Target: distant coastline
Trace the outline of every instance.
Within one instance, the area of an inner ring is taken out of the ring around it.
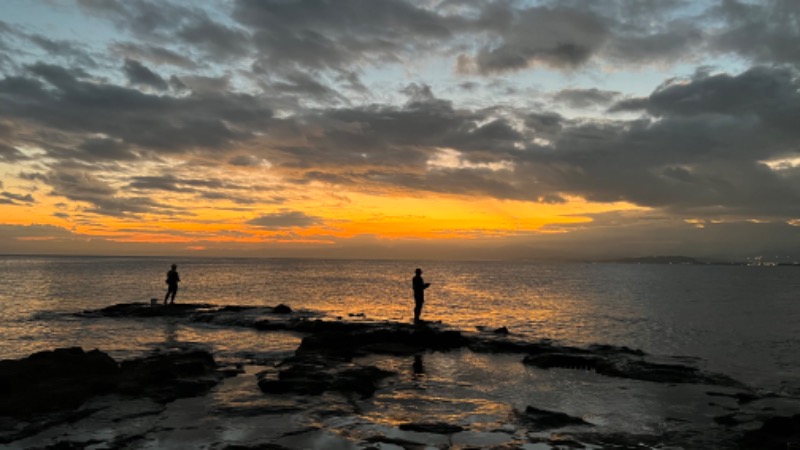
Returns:
[[[751,261],[728,261],[728,262],[709,260],[703,260],[686,256],[649,256],[645,257],[629,257],[598,261],[598,262],[628,264],[658,264],[681,265],[715,265],[738,266],[764,266],[768,267],[775,266],[787,266],[800,267],[800,262],[790,262],[768,261],[758,258]]]

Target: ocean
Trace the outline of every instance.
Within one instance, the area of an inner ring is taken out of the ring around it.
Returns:
[[[409,322],[413,316],[411,279],[417,266],[430,286],[422,318],[464,330],[505,326],[513,334],[533,340],[546,339],[569,345],[610,344],[640,349],[652,355],[688,358],[701,368],[727,374],[759,389],[800,393],[800,270],[793,267],[750,267],[746,266],[578,263],[306,260],[282,259],[0,256],[0,359],[19,358],[41,350],[70,346],[104,350],[119,359],[143,354],[172,339],[205,345],[223,357],[292,352],[298,341],[298,337],[198,326],[167,327],[160,321],[83,320],[71,313],[126,302],[149,302],[152,297],[163,301],[165,272],[175,262],[182,280],[176,302],[224,305],[288,305],[294,309],[307,309],[348,320],[374,319]]]
[[[587,443],[583,448],[596,449],[628,442],[629,448],[728,449],[745,430],[757,428],[765,416],[800,413],[800,271],[793,267],[502,262],[388,261],[190,258],[5,256],[0,257],[0,359],[22,358],[36,351],[73,346],[102,350],[118,360],[179,348],[205,348],[225,367],[239,366],[243,373],[222,382],[206,395],[182,399],[163,405],[144,399],[98,397],[81,407],[89,416],[50,425],[13,439],[8,448],[40,448],[72,442],[79,448],[107,449],[248,448],[279,443],[280,448],[362,450],[366,448],[402,448],[390,442],[414,442],[438,448],[518,448],[537,450],[563,448],[559,440]],[[166,271],[175,262],[182,280],[176,302],[222,305],[285,305],[340,320],[384,320],[410,323],[413,316],[412,275],[419,266],[429,287],[422,319],[464,331],[507,327],[512,337],[533,341],[550,340],[563,345],[607,344],[644,350],[650,360],[698,367],[704,371],[725,374],[745,384],[760,400],[743,403],[736,400],[739,389],[697,384],[656,383],[604,376],[592,371],[564,368],[542,369],[522,364],[522,355],[478,353],[465,348],[448,352],[429,351],[414,356],[371,354],[354,359],[353,365],[379,367],[393,373],[372,397],[361,400],[339,396],[267,395],[256,384],[260,376],[274,377],[303,337],[291,332],[268,332],[160,317],[142,318],[86,318],[74,313],[127,302],[164,301]],[[564,432],[532,431],[518,419],[529,406],[582,418],[592,426]],[[417,433],[397,429],[400,423],[454,424],[466,430],[455,434]]]

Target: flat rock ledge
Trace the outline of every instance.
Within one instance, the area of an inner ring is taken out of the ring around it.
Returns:
[[[319,357],[347,360],[370,354],[412,355],[424,351],[444,351],[465,348],[482,353],[506,353],[521,354],[525,364],[545,369],[558,367],[568,369],[591,370],[605,376],[662,383],[681,383],[704,384],[746,389],[745,385],[723,374],[705,372],[685,364],[666,364],[649,361],[648,356],[641,350],[609,345],[594,345],[583,348],[555,344],[547,340],[531,342],[518,339],[504,327],[491,331],[466,332],[450,329],[441,324],[424,322],[416,324],[362,320],[321,320],[317,314],[307,311],[296,311],[286,305],[268,306],[217,306],[209,304],[183,304],[167,305],[140,303],[127,303],[76,313],[79,317],[90,318],[106,317],[125,318],[161,317],[226,326],[246,327],[264,331],[282,330],[305,334],[295,356],[312,353]]]

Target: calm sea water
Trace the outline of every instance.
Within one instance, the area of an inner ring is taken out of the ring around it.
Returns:
[[[155,320],[78,319],[69,313],[125,302],[146,301],[153,297],[163,298],[165,272],[176,262],[182,281],[177,301],[245,305],[274,305],[282,302],[296,309],[309,309],[350,320],[348,314],[364,313],[368,318],[410,322],[412,315],[411,277],[416,266],[423,267],[425,280],[431,283],[423,316],[469,331],[480,325],[491,327],[507,326],[512,333],[535,339],[550,338],[564,344],[585,345],[595,343],[625,345],[658,355],[692,357],[701,367],[726,373],[760,388],[798,391],[800,387],[800,270],[789,267],[772,267],[474,262],[349,261],[255,259],[197,259],[0,256],[0,358],[18,358],[40,350],[73,345],[104,350],[119,358],[145,352],[167,341],[195,342],[210,346],[218,354],[232,356],[262,352],[287,352],[293,350],[298,338],[272,333],[177,325]]]

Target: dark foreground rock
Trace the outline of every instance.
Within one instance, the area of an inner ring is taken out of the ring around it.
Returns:
[[[204,393],[222,379],[222,373],[218,371],[212,355],[207,352],[199,350],[160,354],[123,362],[119,364],[106,354],[96,349],[88,352],[76,347],[36,353],[24,359],[0,361],[0,394],[4,400],[0,404],[0,416],[24,419],[42,413],[76,409],[93,396],[113,393],[134,396],[145,396],[163,402]]]
[[[372,366],[341,366],[320,360],[314,361],[305,358],[292,364],[288,368],[279,372],[277,379],[261,379],[258,383],[259,388],[264,392],[270,394],[281,394],[292,393],[308,395],[319,395],[327,391],[333,391],[348,394],[357,394],[363,399],[371,397],[378,387],[380,381],[395,374]]]
[[[744,434],[740,442],[740,448],[744,449],[761,450],[780,450],[800,448],[800,414],[789,417],[775,417],[767,419],[759,429],[749,431]]]
[[[536,408],[532,406],[528,406],[524,412],[518,414],[520,421],[524,423],[531,431],[539,431],[570,426],[583,426],[581,425],[591,426],[591,424],[578,417],[571,416],[565,413],[557,412]]]
[[[440,434],[451,434],[460,432],[465,430],[463,427],[446,423],[437,422],[435,423],[405,423],[398,426],[399,429],[405,431],[409,431]]]
[[[73,409],[78,407],[88,398],[94,395],[113,392],[117,385],[120,373],[120,369],[116,362],[106,354],[97,350],[86,352],[80,348],[65,348],[36,353],[24,359],[0,361],[0,416],[26,417],[34,414],[64,409]]]
[[[165,305],[158,303],[154,304],[136,303],[124,303],[112,305],[98,310],[84,311],[76,314],[82,317],[187,317],[191,314],[210,309],[215,305],[207,304],[193,304],[189,303],[185,304],[180,303]]]
[[[116,391],[122,394],[134,396],[146,396],[165,403],[179,398],[190,397],[204,394],[213,387],[224,377],[224,373],[219,371],[212,355],[204,350],[190,350],[174,353],[166,353],[150,355],[144,358],[123,361],[120,366],[120,376]]]

